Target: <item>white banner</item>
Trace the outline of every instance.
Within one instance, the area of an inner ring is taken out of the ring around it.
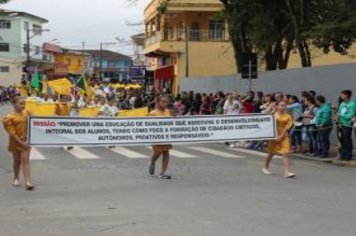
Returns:
[[[70,117],[30,117],[28,134],[30,146],[46,147],[77,146],[145,145],[162,144],[174,144],[199,143],[229,141],[246,140],[263,140],[274,139],[277,137],[276,128],[276,122],[273,115],[257,115],[223,116],[203,116],[181,117],[163,117],[127,118],[92,118]]]

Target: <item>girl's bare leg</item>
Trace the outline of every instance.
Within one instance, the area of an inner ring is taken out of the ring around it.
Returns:
[[[274,155],[275,154],[269,153],[268,154],[264,159],[265,163],[264,168],[267,170],[269,170],[270,164],[272,159]]]
[[[159,158],[161,154],[162,153],[154,153],[151,158],[151,160],[150,164],[152,165],[156,164],[155,163]]]
[[[288,154],[284,154],[283,157],[283,163],[284,167],[285,177],[290,178],[296,177],[295,176],[295,174],[290,171],[290,159]]]
[[[19,177],[21,162],[21,157],[20,152],[14,152],[13,155],[13,166],[14,176],[13,185],[15,186],[19,186],[20,182]]]
[[[163,152],[162,167],[162,174],[166,174],[167,170],[168,170],[169,160],[169,151],[165,151]]]
[[[31,175],[30,162],[29,158],[30,154],[30,149],[28,150],[24,150],[26,151],[21,152],[21,162],[23,170],[24,177],[24,181],[26,185],[32,185],[31,180]]]

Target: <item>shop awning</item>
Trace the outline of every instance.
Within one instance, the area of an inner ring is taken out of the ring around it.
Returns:
[[[155,70],[154,75],[154,79],[157,80],[173,80],[174,78],[174,66],[169,66],[161,68]]]

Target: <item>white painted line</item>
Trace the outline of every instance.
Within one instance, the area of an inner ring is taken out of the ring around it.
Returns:
[[[240,148],[228,148],[229,150],[243,153],[257,156],[265,157],[267,155],[266,153],[257,151],[244,149]],[[274,159],[282,159],[282,156],[276,155],[275,154]]]
[[[210,148],[202,147],[189,147],[189,149],[190,149],[201,152],[208,154],[209,154],[221,157],[228,158],[245,158],[245,157],[229,153],[216,150]]]
[[[183,152],[173,149],[171,150],[170,151],[170,155],[180,158],[198,158],[197,156]]]
[[[75,157],[79,159],[86,160],[100,159],[100,157],[82,148],[78,147],[75,147],[71,150],[66,150],[71,154],[75,156]]]
[[[30,160],[46,160],[46,159],[36,148],[32,148],[30,155]]]
[[[198,158],[197,156],[187,153],[173,149],[172,149],[168,152],[170,152],[170,155],[175,157],[182,158]],[[146,148],[152,150],[152,147],[151,146],[147,146]]]
[[[142,154],[131,150],[127,148],[121,147],[116,147],[108,150],[124,156],[128,158],[135,159],[149,158],[148,157],[148,156]]]

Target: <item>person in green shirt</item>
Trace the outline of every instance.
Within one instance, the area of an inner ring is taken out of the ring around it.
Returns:
[[[318,110],[314,118],[313,122],[317,128],[318,129],[317,138],[317,142],[318,146],[317,151],[314,155],[314,156],[318,156],[324,158],[328,157],[329,153],[330,145],[330,135],[333,127],[332,114],[332,108],[330,104],[331,103],[327,103],[325,97],[321,96],[317,96],[316,99],[316,103],[319,109]]]
[[[353,119],[356,113],[356,102],[352,100],[351,99],[352,95],[352,91],[348,90],[344,90],[343,92],[342,90],[340,97],[342,100],[341,104],[339,105],[338,112],[338,123],[340,131],[341,136],[340,137],[341,150],[340,157],[341,160],[348,161],[352,160],[353,144],[352,137],[353,123]]]

